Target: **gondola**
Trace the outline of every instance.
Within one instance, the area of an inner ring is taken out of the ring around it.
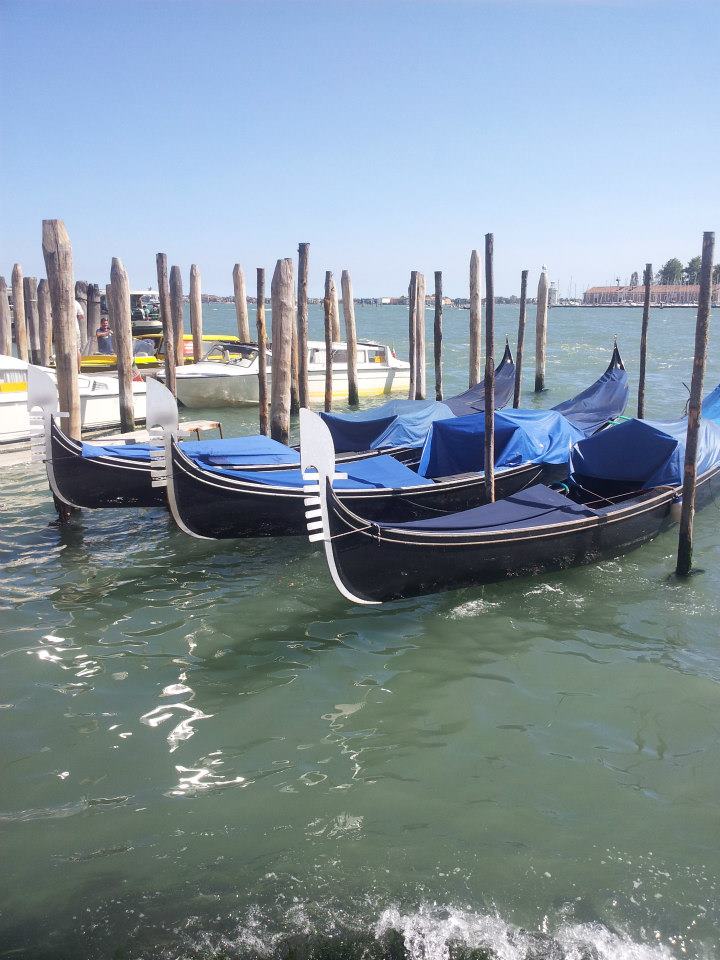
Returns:
[[[43,409],[48,477],[53,494],[63,503],[72,507],[98,508],[159,506],[165,504],[165,489],[152,483],[153,453],[162,450],[162,443],[89,444],[64,436],[57,418],[57,395],[40,371],[36,369],[29,376],[28,407]],[[390,455],[410,465],[418,463],[420,449],[432,421],[484,410],[484,381],[466,392],[441,403],[430,401],[392,400],[380,407],[354,414],[324,414],[335,439],[339,464],[375,456]],[[300,452],[261,435],[208,441],[186,441],[181,445],[188,458],[213,465],[236,466],[245,471],[269,471],[299,468]],[[498,410],[507,405],[513,390],[515,367],[508,344],[496,370],[495,399]]]
[[[372,520],[415,520],[466,509],[484,501],[484,413],[475,413],[432,422],[418,463],[412,468],[387,455],[340,465],[336,455],[335,465],[347,473],[337,494],[349,508]],[[169,510],[180,529],[194,537],[219,539],[267,536],[301,535],[304,531],[304,496],[301,470],[294,468],[281,471],[252,473],[190,457],[173,436],[172,400],[165,396],[166,451]],[[571,422],[573,410],[591,432],[623,412],[627,399],[627,378],[616,347],[609,367],[594,385],[581,393],[576,400],[561,404],[568,413],[564,415],[555,410],[498,412],[496,416],[496,496],[505,497],[537,480],[548,481],[565,476],[569,448],[586,433]],[[154,419],[160,419],[154,392],[150,401]],[[320,415],[327,428],[327,418]]]
[[[337,588],[344,597],[359,604],[370,604],[564,569],[622,555],[649,541],[678,521],[681,496],[686,422],[661,424],[631,419],[577,443],[571,452],[568,481],[555,487],[537,483],[505,499],[438,518],[402,523],[378,523],[356,511],[333,489],[335,470],[331,436],[320,419],[305,409],[301,413],[301,456],[306,485],[307,525],[310,541],[323,541],[328,567]],[[700,508],[720,495],[720,426],[712,420],[702,420],[699,444],[696,507]]]

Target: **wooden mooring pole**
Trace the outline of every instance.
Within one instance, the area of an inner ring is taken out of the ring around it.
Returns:
[[[4,277],[0,277],[0,354],[7,356],[12,356],[12,322],[6,281]]]
[[[522,371],[527,305],[527,292],[528,270],[523,270],[521,274],[521,282],[520,305],[518,324],[517,344],[515,362],[515,373],[513,407],[518,409],[520,400],[522,377]]]
[[[331,286],[330,290],[331,308],[332,339],[334,344],[340,342],[341,336],[339,313],[339,305],[337,288],[333,276],[331,272]]]
[[[300,242],[298,249],[297,311],[298,353],[298,400],[301,407],[309,407],[308,368],[308,286],[309,254],[310,244],[306,242]]]
[[[341,276],[341,284],[344,318],[346,333],[347,355],[348,403],[352,406],[357,406],[359,402],[359,395],[357,373],[357,341],[353,291],[351,278],[348,270],[343,270]]]
[[[46,367],[50,365],[52,357],[52,312],[49,288],[47,280],[43,278],[39,281],[37,290],[38,302],[40,346],[40,364]],[[99,309],[99,291],[98,293],[98,311]]]
[[[298,338],[298,332],[296,320],[297,306],[295,300],[295,290],[293,290],[293,322],[291,332],[291,383],[290,412],[292,416],[296,416],[299,412],[300,408],[299,395],[299,361]]]
[[[426,312],[426,289],[424,273],[418,272],[416,282],[415,341],[415,399],[425,399],[426,395],[426,339],[425,334]]]
[[[13,302],[13,316],[15,332],[15,340],[18,357],[26,362],[30,360],[24,302],[23,275],[21,265],[17,263],[13,266],[11,281]]]
[[[203,353],[202,346],[203,327],[201,281],[200,269],[193,263],[190,268],[190,279],[189,300],[190,320],[193,343],[193,360],[196,364],[201,358]]]
[[[96,332],[100,326],[101,314],[99,285],[90,282],[87,287],[87,311],[86,315],[87,325],[87,345],[88,353],[97,351]]]
[[[408,399],[415,399],[416,385],[416,349],[415,345],[416,333],[417,297],[417,271],[411,271],[411,276],[408,291],[408,338],[409,346],[408,357],[410,366],[409,375],[409,386]]]
[[[78,344],[74,290],[72,249],[65,225],[62,220],[44,220],[42,224],[42,245],[52,308],[52,319],[55,342],[55,359],[60,411],[69,415],[63,422],[63,432],[79,441],[81,434],[81,424],[78,377]]]
[[[435,381],[435,395],[437,401],[441,401],[443,397],[442,368],[442,356],[443,294],[442,271],[435,271],[434,275],[435,285],[434,322],[433,335]]]
[[[480,263],[478,251],[473,249],[470,260],[470,298],[469,351],[469,387],[473,387],[480,381],[481,363],[481,294]]]
[[[535,393],[545,391],[547,329],[548,307],[548,281],[546,269],[543,265],[538,285],[536,320],[536,347],[535,370]]]
[[[260,434],[267,436],[269,429],[268,393],[267,382],[267,340],[265,310],[265,268],[257,268],[256,275],[257,288],[256,307],[256,325],[258,348],[258,388],[259,410],[259,428]]]
[[[486,348],[485,385],[485,493],[488,502],[495,502],[494,460],[494,418],[495,412],[494,393],[495,381],[494,358],[494,309],[493,234],[489,233],[485,237],[485,273],[486,295]]]
[[[87,330],[87,316],[88,286],[87,282],[83,281],[76,281],[75,286],[75,298],[81,309],[83,319],[80,323],[80,350],[84,356],[87,352],[88,341]]]
[[[27,325],[30,360],[34,364],[40,364],[40,346],[39,317],[37,293],[37,279],[33,277],[23,277],[23,298]]]
[[[277,261],[271,285],[272,329],[271,416],[271,437],[275,440],[287,445],[289,438],[291,373],[292,329],[295,322],[294,310],[293,267],[292,259],[288,258]]]
[[[697,454],[704,376],[706,363],[711,303],[712,277],[715,234],[709,231],[703,234],[703,242],[695,342],[695,348],[687,422],[687,429],[679,538],[676,572],[678,576],[688,576],[692,567],[693,537],[693,525],[695,508],[697,469]]]
[[[114,257],[111,264],[110,279],[111,313],[114,325],[115,352],[117,357],[117,372],[119,384],[120,423],[122,432],[130,432],[134,430],[133,369],[133,351],[130,289],[127,274],[120,259]]]
[[[164,354],[165,385],[175,397],[176,393],[176,367],[174,345],[174,338],[168,276],[168,261],[166,253],[157,253],[156,260],[160,314],[163,330]]]
[[[238,336],[241,342],[251,342],[250,336],[247,303],[246,289],[244,272],[240,264],[236,263],[233,268],[233,279],[234,297],[238,332]]]
[[[331,271],[326,271],[325,278],[324,299],[323,303],[324,309],[325,362],[325,377],[324,410],[328,413],[332,408],[332,370],[333,336],[332,313],[332,293],[334,284]]]
[[[182,367],[185,359],[184,354],[184,302],[182,278],[179,266],[172,266],[170,270],[169,282],[170,300],[175,360],[176,366]]]
[[[638,408],[637,418],[644,419],[645,409],[646,370],[647,356],[647,348],[650,306],[650,297],[652,278],[652,264],[647,262],[644,273],[644,296],[640,348],[639,380],[638,389]]]

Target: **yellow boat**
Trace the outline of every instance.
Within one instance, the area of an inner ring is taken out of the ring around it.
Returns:
[[[154,349],[152,353],[147,352],[139,353],[134,356],[134,363],[140,372],[158,367],[164,364],[165,355],[164,350],[164,339],[162,334],[150,334],[134,339],[136,343],[153,343]],[[117,358],[115,354],[92,354],[81,357],[81,371],[86,372],[109,372],[117,369]],[[203,343],[208,345],[208,350],[212,344],[219,344],[232,360],[234,353],[233,345],[241,342],[237,336],[222,334],[213,335],[208,333],[202,337]],[[194,363],[192,334],[183,334],[184,363]],[[222,356],[217,350],[212,358],[222,362]]]

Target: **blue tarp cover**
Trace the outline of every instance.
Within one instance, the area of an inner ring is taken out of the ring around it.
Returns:
[[[565,463],[568,459],[571,446],[585,435],[555,411],[511,410],[495,414],[495,464],[497,468],[506,468],[529,462]],[[483,413],[434,423],[422,452],[418,473],[429,478],[438,478],[450,475],[484,470],[485,417]]]
[[[588,388],[572,398],[552,408],[561,414],[588,437],[606,423],[622,414],[627,404],[629,392],[627,372],[622,367],[619,352],[615,346],[610,365],[603,375]]]
[[[181,447],[184,453],[191,458],[215,465],[252,464],[283,464],[294,465],[300,462],[299,452],[267,437],[256,435],[256,436],[181,442]],[[144,461],[150,461],[150,449],[161,449],[163,445],[146,443],[105,445],[82,443],[82,457],[100,457],[107,456]]]
[[[381,455],[362,460],[358,460],[339,466],[339,472],[347,473],[349,479],[333,481],[333,489],[384,488],[392,489],[402,487],[426,485],[426,481],[409,468],[390,456]],[[216,466],[206,467],[202,465],[205,469],[240,480],[255,482],[261,485],[268,485],[302,489],[304,481],[300,470],[257,471],[245,473]]]
[[[420,447],[425,441],[433,423],[445,420],[453,417],[453,413],[446,404],[442,402],[430,401],[429,405],[398,417],[371,443],[370,449],[384,449],[401,446]]]
[[[137,443],[129,444],[113,444],[109,445],[99,444],[93,444],[82,442],[82,457],[94,458],[101,457],[113,457],[150,462],[150,449],[162,449],[162,444]]]
[[[514,389],[515,373],[515,366],[508,346],[506,345],[503,357],[495,372],[494,403],[496,410],[505,407],[510,400]],[[483,379],[480,383],[464,392],[444,401],[451,410],[454,415],[460,417],[485,410],[485,380]]]
[[[702,416],[709,419],[720,421],[720,384],[711,393],[706,396],[702,406]]]
[[[525,528],[565,522],[580,518],[598,516],[597,512],[589,507],[575,503],[559,493],[539,483],[496,502],[440,517],[396,524],[382,523],[377,525],[385,528],[431,530],[441,532],[484,531]]]
[[[577,477],[580,483],[589,478],[636,484],[642,489],[650,489],[657,486],[682,484],[684,464],[687,420],[668,423],[631,419],[579,442],[572,450],[570,460],[571,477]],[[713,420],[703,419],[700,423],[698,443],[697,468],[699,474],[720,463],[720,427]]]

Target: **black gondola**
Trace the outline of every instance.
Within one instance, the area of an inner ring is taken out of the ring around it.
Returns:
[[[332,440],[319,419],[305,409],[301,414],[303,470],[316,469],[315,496],[307,497],[310,541],[323,541],[330,573],[342,596],[360,604],[375,603],[558,570],[624,554],[653,539],[677,520],[682,489],[683,435],[685,424],[655,426],[645,421],[630,420],[577,444],[572,453],[570,478],[561,491],[539,484],[491,504],[439,518],[405,523],[377,523],[355,511],[333,491]],[[705,451],[700,453],[696,507],[701,508],[720,494],[720,427],[712,421],[702,421]]]

